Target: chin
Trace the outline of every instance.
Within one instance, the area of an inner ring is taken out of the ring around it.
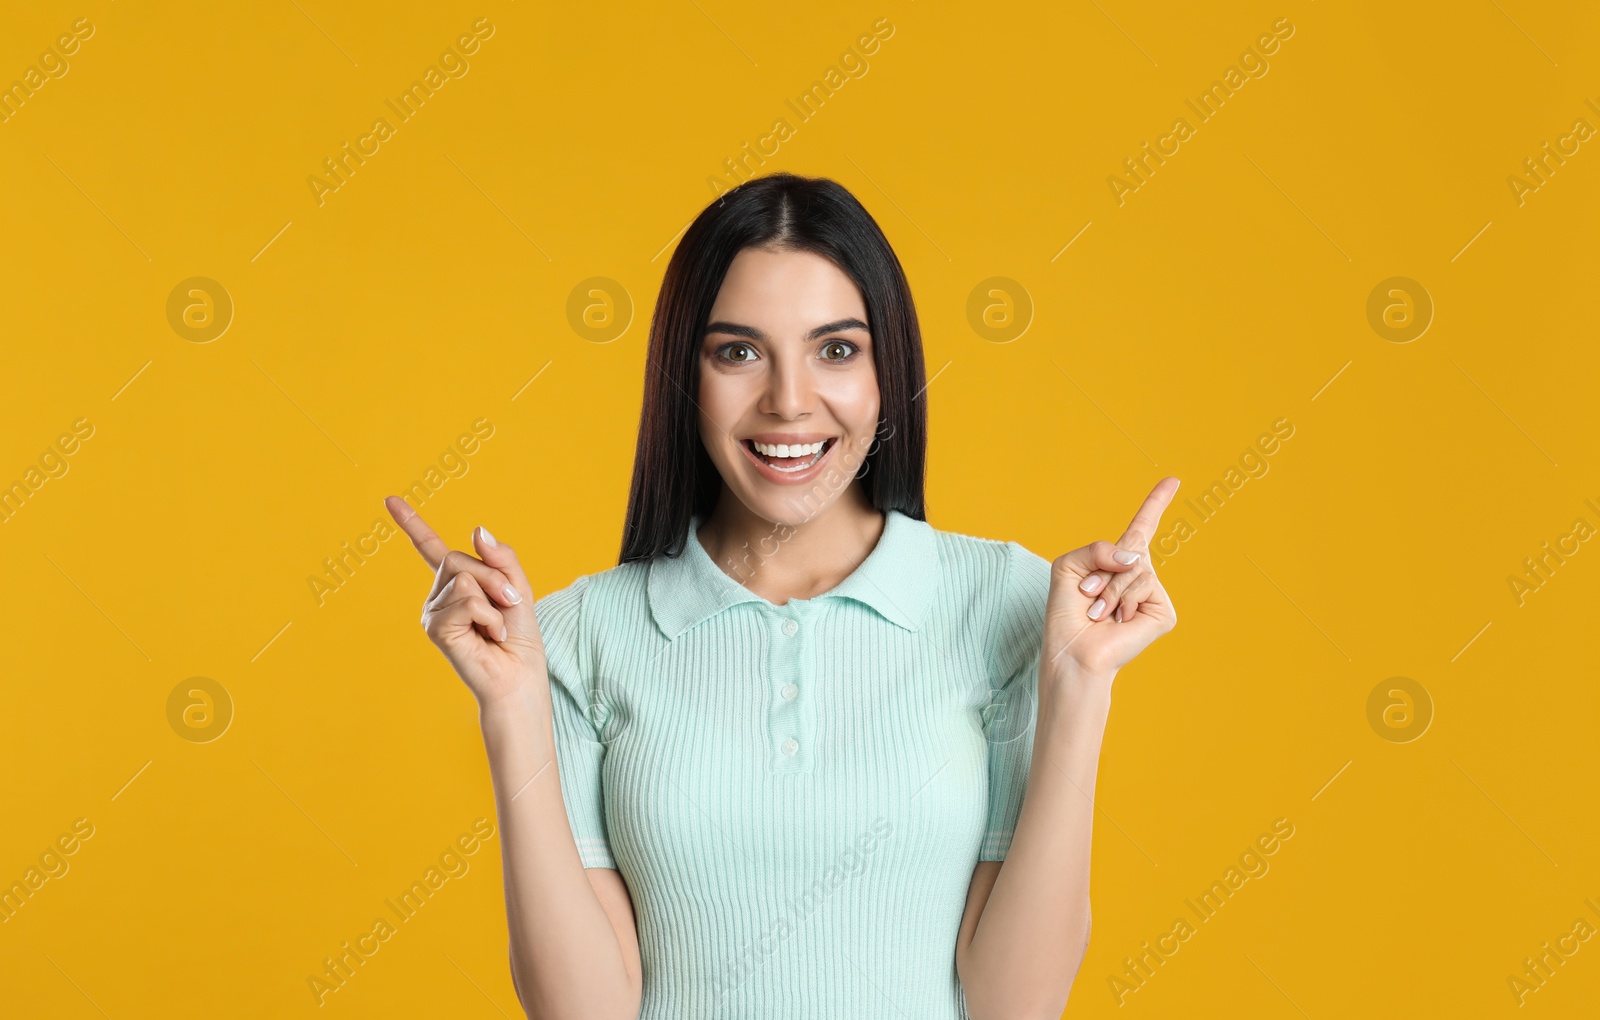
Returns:
[[[838,495],[821,487],[815,492],[806,490],[783,494],[764,493],[753,500],[747,498],[746,505],[753,513],[779,527],[799,528],[825,515],[832,506],[838,502]]]
[[[725,466],[739,482],[735,487],[749,511],[775,524],[797,526],[819,518],[846,493],[860,467],[860,459],[848,457],[850,441],[844,434],[813,433],[782,436],[767,434],[737,438],[734,464]],[[779,439],[792,439],[794,443],[778,443]]]

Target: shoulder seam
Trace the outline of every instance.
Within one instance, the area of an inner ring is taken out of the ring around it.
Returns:
[[[986,540],[1001,546],[1003,551],[1003,563],[1001,579],[989,627],[986,658],[990,676],[990,689],[993,690],[1007,678],[1001,668],[998,644],[1010,599],[1010,589],[1015,553],[1010,547],[1012,543],[998,540]]]
[[[592,655],[586,626],[587,612],[587,599],[592,575],[584,575],[580,578],[581,586],[579,594],[578,615],[576,628],[577,648],[577,664],[585,691],[586,708],[588,699],[587,689],[589,682]]]
[[[969,535],[964,533],[934,528],[934,532],[944,541],[950,541],[959,540],[968,542],[995,545],[1005,545],[1007,540],[989,538],[984,536]]]

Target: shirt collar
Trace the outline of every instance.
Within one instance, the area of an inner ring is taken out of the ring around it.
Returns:
[[[894,624],[911,631],[917,630],[932,600],[939,573],[937,542],[933,527],[925,521],[910,517],[897,510],[888,510],[881,537],[867,558],[835,588],[813,598],[849,598],[864,604]],[[652,615],[663,632],[670,640],[723,610],[747,601],[772,605],[724,572],[712,559],[696,537],[702,518],[697,514],[691,518],[684,550],[677,556],[657,555],[650,563],[646,590]],[[759,562],[760,551],[753,551],[751,561]]]

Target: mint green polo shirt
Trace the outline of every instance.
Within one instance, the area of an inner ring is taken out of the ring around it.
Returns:
[[[975,864],[1005,859],[1019,813],[1032,751],[1040,648],[1050,563],[1018,544],[946,532],[892,510],[875,548],[853,573],[824,595],[773,605],[728,576],[699,544],[695,517],[683,552],[589,574],[535,602],[548,657],[560,785],[572,834],[585,867],[618,869],[632,895],[644,971],[641,1020],[961,1020],[967,1013],[955,966],[955,943]]]

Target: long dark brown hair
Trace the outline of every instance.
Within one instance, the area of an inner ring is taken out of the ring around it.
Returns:
[[[883,512],[893,509],[925,521],[924,487],[926,434],[925,372],[919,326],[910,289],[899,261],[875,220],[849,191],[831,179],[776,173],[746,181],[706,207],[690,225],[667,265],[651,324],[639,434],[619,564],[682,552],[691,515],[710,516],[721,488],[721,478],[700,437],[697,423],[698,359],[712,307],[732,260],[745,247],[806,251],[829,259],[853,280],[865,300],[880,396],[880,422],[860,480],[872,506]]]

